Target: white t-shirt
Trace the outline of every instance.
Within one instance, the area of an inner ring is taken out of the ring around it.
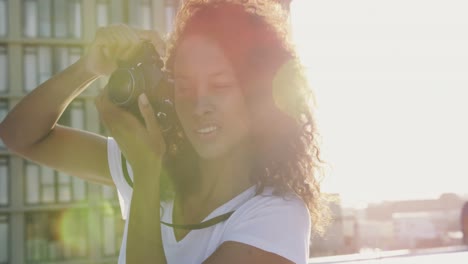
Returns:
[[[206,228],[197,230],[192,230],[181,240],[177,243],[172,228],[161,223],[161,230],[164,250],[167,262],[171,264],[200,264],[206,259],[225,241],[234,241],[246,244],[274,253],[299,264],[306,264],[309,254],[309,246],[311,227],[310,215],[304,202],[298,197],[292,195],[286,199],[272,195],[272,188],[266,188],[262,194],[255,196],[255,185],[240,194],[211,212],[204,221],[231,211],[236,210],[227,220]],[[114,139],[108,137],[108,161],[111,174],[117,189],[123,219],[128,219],[132,194],[132,189],[125,179],[122,169],[120,149]],[[161,220],[167,223],[172,223],[172,214],[173,202],[161,202],[162,211]],[[125,264],[128,221],[126,223],[119,258],[119,264]],[[127,163],[130,178],[133,178],[130,164]]]

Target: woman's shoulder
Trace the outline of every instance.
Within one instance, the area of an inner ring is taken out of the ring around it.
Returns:
[[[275,205],[281,205],[279,204],[288,205],[294,204],[297,205],[301,205],[306,206],[303,200],[296,194],[291,192],[287,192],[282,194],[278,194],[275,192],[275,188],[270,186],[267,186],[263,188],[263,189],[259,194],[255,195],[252,199],[254,203],[261,203]]]
[[[289,216],[294,216],[304,218],[310,220],[310,214],[308,209],[304,201],[300,197],[293,193],[286,193],[282,195],[276,194],[273,187],[265,187],[262,192],[254,196],[239,208],[240,214],[257,215],[275,215],[280,214],[282,215],[289,214]]]
[[[275,195],[273,188],[265,188],[261,193],[254,196],[241,206],[228,220],[221,241],[233,241],[243,243],[284,257],[296,263],[306,263],[306,259],[308,255],[311,227],[311,220],[307,207],[300,197],[293,194],[279,195]]]

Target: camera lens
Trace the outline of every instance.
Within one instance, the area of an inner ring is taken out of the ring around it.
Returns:
[[[117,105],[124,105],[128,103],[134,96],[135,84],[135,80],[133,76],[129,70],[125,69],[117,69],[111,76],[108,83],[109,89],[108,88],[109,97],[112,102]]]

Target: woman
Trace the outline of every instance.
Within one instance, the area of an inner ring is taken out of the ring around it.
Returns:
[[[321,166],[316,127],[310,106],[311,93],[304,79],[295,52],[287,40],[286,19],[279,5],[269,1],[251,1],[187,0],[177,15],[176,27],[168,42],[165,55],[165,69],[175,82],[171,94],[179,122],[164,136],[145,94],[139,96],[139,108],[145,124],[141,124],[133,115],[110,103],[105,92],[95,101],[101,118],[112,137],[108,138],[58,125],[56,121],[69,103],[99,76],[111,74],[116,68],[116,61],[131,58],[142,39],[149,39],[148,32],[135,31],[124,25],[113,26],[99,30],[88,53],[76,63],[38,87],[12,110],[1,125],[1,137],[11,150],[31,160],[88,180],[115,185],[119,193],[123,217],[127,220],[118,263],[307,263],[311,225],[320,232],[326,220],[317,177]]]

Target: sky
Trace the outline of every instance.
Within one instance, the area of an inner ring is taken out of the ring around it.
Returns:
[[[340,193],[343,206],[363,206],[367,203],[389,200],[436,198],[442,193],[449,192],[468,194],[468,15],[468,0],[294,0],[291,7],[293,36],[302,61],[307,68],[308,79],[317,96],[319,122],[323,140],[324,157],[330,165],[330,169],[322,183],[323,191]]]

